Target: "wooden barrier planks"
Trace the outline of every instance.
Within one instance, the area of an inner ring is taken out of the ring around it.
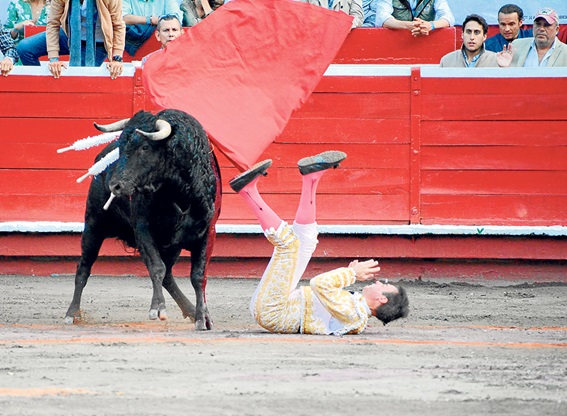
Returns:
[[[481,76],[476,79],[460,75],[437,77],[433,75],[422,78],[423,105],[422,120],[421,178],[422,224],[521,224],[542,225],[565,224],[565,217],[560,208],[567,198],[567,144],[565,140],[567,128],[563,94],[559,91],[567,86],[567,77],[537,77],[533,73],[528,77],[517,77],[518,69],[513,68],[508,77]]]
[[[261,157],[274,159],[274,165],[259,186],[266,199],[285,220],[293,220],[301,186],[296,164],[298,158],[333,148],[345,151],[349,156],[338,171],[327,173],[318,190],[318,223],[325,224],[401,225],[405,224],[488,225],[567,225],[567,214],[564,209],[567,198],[567,114],[562,102],[567,77],[539,78],[449,77],[423,76],[423,69],[338,66],[330,69],[304,107],[295,112],[283,133]],[[4,102],[0,119],[4,151],[0,156],[0,221],[47,221],[82,222],[89,179],[80,185],[74,181],[85,172],[100,149],[56,154],[57,149],[89,135],[99,134],[92,126],[92,121],[109,122],[129,116],[140,108],[155,110],[146,98],[138,71],[135,76],[118,79],[69,77],[58,80],[39,76],[11,76],[1,80],[0,93]],[[521,258],[541,260],[564,259],[565,238],[527,237],[494,238],[373,236],[330,236],[333,243],[323,243],[317,256],[358,256],[442,258]],[[76,256],[79,252],[78,235],[72,235],[76,245],[43,234],[15,235],[1,236],[6,242],[0,256]],[[225,157],[219,154],[224,194],[220,224],[256,224],[256,220],[238,196],[231,191],[227,182],[238,172]],[[270,250],[260,235],[221,235],[214,256],[226,258],[249,255],[269,256]],[[125,256],[122,247],[105,249],[104,256]],[[5,103],[4,98],[19,95],[16,109]],[[62,251],[50,246],[62,244]]]

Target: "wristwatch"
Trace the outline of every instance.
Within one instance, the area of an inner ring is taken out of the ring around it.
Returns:
[[[123,58],[120,56],[116,55],[112,57],[112,61],[119,62],[123,62]]]

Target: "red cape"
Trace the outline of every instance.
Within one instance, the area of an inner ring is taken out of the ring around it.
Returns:
[[[352,17],[342,12],[336,12],[309,4],[285,0],[235,0],[224,5],[162,50],[150,55],[144,65],[143,82],[153,103],[159,107],[183,110],[199,120],[216,146],[241,170],[249,168],[284,129],[293,111],[305,103],[343,43],[351,27]]]

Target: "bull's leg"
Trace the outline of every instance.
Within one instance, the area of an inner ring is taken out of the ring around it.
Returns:
[[[179,287],[175,281],[172,274],[171,268],[169,267],[164,278],[163,286],[170,294],[181,310],[184,318],[190,317],[191,321],[195,322],[195,307],[190,301],[184,294]]]
[[[136,241],[141,256],[148,270],[152,284],[153,292],[149,313],[149,319],[152,320],[159,318],[163,320],[167,319],[166,309],[162,286],[166,271],[166,266],[162,258],[151,233],[148,215],[148,203],[139,195],[136,197],[132,197],[130,206]]]
[[[149,313],[149,319],[154,320],[159,317],[162,320],[166,320],[167,316],[165,303],[165,299],[163,295],[162,285],[166,272],[166,267],[159,257],[150,256],[144,255],[144,253],[141,249],[141,253],[149,272],[152,284],[153,292]]]
[[[208,330],[212,329],[212,324],[206,303],[205,295],[206,279],[205,275],[206,261],[206,244],[202,244],[200,248],[191,251],[191,282],[196,294],[195,326],[196,330]]]
[[[82,251],[81,258],[78,262],[75,279],[75,287],[72,301],[67,311],[65,319],[65,323],[72,324],[81,317],[80,310],[80,304],[83,290],[87,283],[89,277],[91,273],[91,269],[98,256],[104,237],[93,232],[93,227],[86,225],[85,229],[82,235],[81,245]]]
[[[167,268],[163,282],[163,286],[175,301],[181,310],[184,318],[189,317],[194,323],[195,317],[195,307],[184,294],[178,286],[174,279],[172,272],[172,268],[179,256],[181,250],[165,250],[161,255]]]
[[[162,286],[166,271],[166,266],[162,260],[157,249],[153,243],[153,241],[149,235],[147,235],[143,238],[138,238],[140,254],[148,270],[152,284],[153,292],[149,313],[149,319],[154,320],[159,317],[162,321],[167,319],[165,300],[163,294]]]

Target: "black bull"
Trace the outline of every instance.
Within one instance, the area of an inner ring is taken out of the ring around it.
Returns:
[[[71,323],[80,317],[80,303],[82,294],[103,241],[107,238],[114,237],[137,249],[147,268],[152,282],[153,292],[149,315],[150,319],[167,319],[162,285],[180,307],[184,317],[190,317],[198,330],[211,329],[212,325],[205,299],[206,271],[215,238],[215,223],[220,213],[221,187],[219,167],[204,129],[192,116],[177,110],[166,110],[154,115],[147,112],[139,112],[130,119],[107,126],[95,126],[103,131],[123,130],[118,140],[110,144],[97,156],[98,160],[119,146],[119,159],[91,181],[86,207],[84,231],[82,235],[82,255],[77,267],[74,296],[66,315],[66,322]],[[191,252],[191,282],[196,295],[196,305],[192,304],[182,292],[173,278],[172,269],[183,248]],[[112,192],[116,196],[107,210],[103,209]]]

